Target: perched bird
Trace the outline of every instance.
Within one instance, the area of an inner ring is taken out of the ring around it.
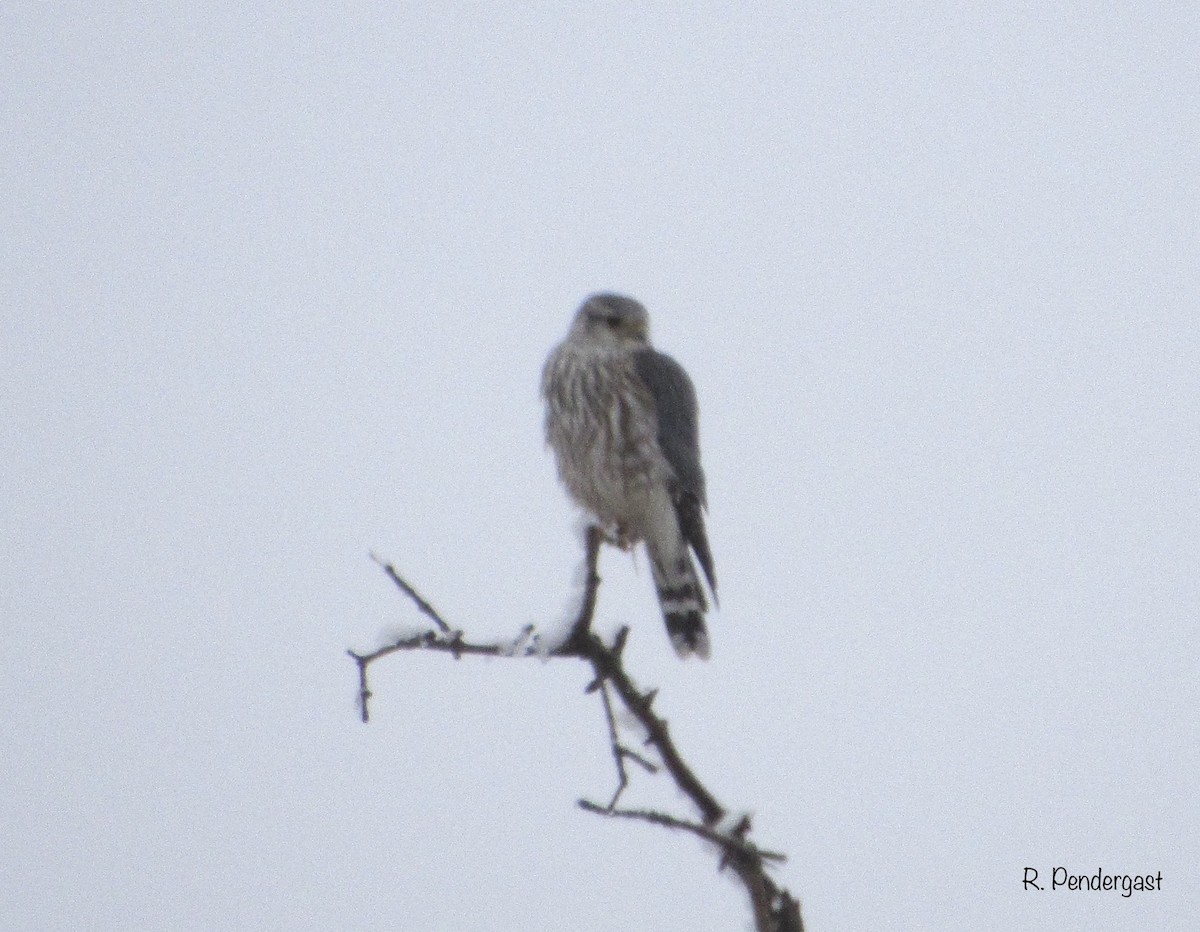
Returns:
[[[647,310],[636,300],[617,294],[601,293],[587,297],[576,313],[566,338],[550,354],[543,369],[541,386],[546,405],[546,441],[555,454],[559,477],[576,503],[595,516],[620,546],[628,548],[644,540],[667,631],[678,655],[709,657],[710,647],[704,617],[708,605],[688,547],[700,562],[715,600],[717,585],[702,513],[706,505],[705,481],[699,454],[696,395],[690,379],[678,362],[649,345]]]

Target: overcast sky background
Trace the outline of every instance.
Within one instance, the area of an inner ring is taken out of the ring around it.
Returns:
[[[606,799],[614,783],[601,711],[579,666],[401,655],[376,666],[373,723],[358,723],[350,647],[369,649],[421,620],[367,557],[377,550],[477,640],[560,618],[577,558],[572,512],[542,445],[539,366],[587,292],[619,289],[647,303],[657,344],[683,362],[697,384],[721,602],[710,663],[678,663],[665,637],[644,562],[605,552],[598,627],[633,626],[628,667],[658,698],[685,755],[726,806],[754,811],[758,843],[790,855],[779,872],[813,929],[1192,930],[1200,920],[1200,581],[1200,262],[1200,16],[1192,4],[962,4],[548,5],[513,13],[493,4],[9,3],[0,8],[0,453],[5,487],[0,503],[0,928],[16,930],[747,930],[745,896],[696,839],[580,813],[576,798]],[[1024,892],[1024,867],[1163,874],[1162,893]],[[626,800],[688,814],[686,800],[639,773]]]

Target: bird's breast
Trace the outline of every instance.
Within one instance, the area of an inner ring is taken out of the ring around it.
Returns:
[[[656,419],[629,359],[618,354],[576,353],[560,348],[548,361],[542,384],[546,400],[546,439],[555,453],[560,477],[576,502],[607,523],[620,523],[635,530],[649,504],[656,482],[661,482],[665,462],[656,440]]]

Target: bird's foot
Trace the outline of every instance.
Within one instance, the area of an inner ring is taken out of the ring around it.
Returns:
[[[636,538],[632,537],[621,524],[604,526],[601,530],[605,542],[623,551],[629,552],[637,542]]]

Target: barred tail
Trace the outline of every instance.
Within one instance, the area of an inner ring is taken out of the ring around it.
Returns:
[[[693,492],[681,492],[675,496],[673,502],[682,534],[695,553],[707,580],[714,599],[714,603],[719,604],[713,559],[707,539],[702,511],[702,504]]]
[[[667,631],[673,646],[680,657],[685,658],[693,654],[707,660],[710,654],[710,645],[703,614],[707,608],[699,580],[685,543],[681,540],[675,554],[667,555],[650,552],[650,563]]]

